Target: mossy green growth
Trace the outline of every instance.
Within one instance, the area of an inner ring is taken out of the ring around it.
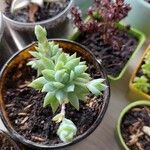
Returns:
[[[85,61],[81,61],[81,58],[76,56],[76,53],[70,55],[62,51],[62,48],[59,48],[59,45],[53,42],[49,42],[46,38],[47,34],[45,29],[38,25],[35,28],[35,34],[38,40],[38,46],[35,52],[30,52],[34,58],[26,65],[30,65],[33,68],[37,70],[39,77],[30,83],[29,86],[35,89],[40,90],[47,93],[44,99],[43,107],[51,106],[54,114],[60,105],[62,111],[52,119],[57,123],[62,122],[59,127],[57,134],[63,142],[70,142],[76,134],[77,128],[72,121],[65,118],[65,104],[69,103],[79,111],[79,100],[86,100],[85,98],[91,91],[95,96],[101,95],[104,90],[108,87],[103,83],[105,79],[97,79],[93,80],[87,72],[88,67]]]

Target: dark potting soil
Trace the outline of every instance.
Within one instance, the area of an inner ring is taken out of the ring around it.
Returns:
[[[66,0],[66,2],[62,2],[56,3],[54,2],[50,3],[44,2],[44,6],[43,7],[39,7],[37,13],[36,11],[34,18],[35,16],[35,21],[33,22],[36,22],[46,20],[51,18],[57,15],[65,9],[68,5],[70,0]],[[13,14],[11,14],[10,9],[12,1],[13,0],[6,0],[6,2],[5,15],[10,18],[16,21],[27,23],[25,22],[32,22],[29,19],[29,7],[25,8],[22,9],[17,11]]]
[[[133,108],[126,114],[125,115],[122,121],[121,128],[122,135],[125,142],[131,150],[150,150],[150,107],[146,106],[140,106],[142,107],[137,107]],[[145,127],[147,128],[146,130],[144,129]]]
[[[36,77],[36,71],[27,66],[26,65],[27,61],[22,61],[19,65],[14,67],[10,72],[6,81],[6,85],[5,98],[4,96],[6,106],[6,110],[8,113],[8,117],[15,130],[22,135],[27,139],[35,142],[44,144],[53,145],[61,142],[56,134],[59,124],[53,123],[52,118],[57,114],[53,114],[50,107],[43,108],[43,99],[46,94],[28,87],[26,86]],[[78,129],[77,136],[81,135],[91,127],[93,123],[97,118],[99,114],[102,110],[103,102],[103,96],[95,97],[92,94],[87,97],[87,102],[80,102],[80,109],[78,112],[75,108],[68,104],[66,110],[66,118],[70,119],[74,122]],[[102,75],[96,73],[94,68],[90,66],[89,69],[93,78],[98,78]],[[55,113],[57,113],[61,110],[59,110]]]
[[[16,150],[16,149],[9,139],[5,136],[3,135],[5,134],[0,133],[0,150]]]
[[[102,63],[106,70],[107,74],[113,76],[113,77],[117,77],[120,73],[134,51],[138,43],[137,39],[129,34],[128,33],[127,31],[122,30],[118,30],[117,39],[118,37],[119,44],[120,42],[122,46],[121,49],[115,49],[110,45],[105,43],[98,32],[89,34],[90,33],[85,33],[79,36],[79,37],[76,41],[88,47],[91,52],[95,55],[97,59],[102,60]]]

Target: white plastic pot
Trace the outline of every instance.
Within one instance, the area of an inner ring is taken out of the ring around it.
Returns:
[[[130,4],[132,8],[130,12],[129,13],[129,14],[124,20],[125,23],[131,25],[131,26],[136,28],[143,32],[144,32],[147,37],[150,37],[150,3],[149,3],[144,0],[125,0],[126,3]]]

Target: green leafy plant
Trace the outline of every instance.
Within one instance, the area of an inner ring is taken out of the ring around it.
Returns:
[[[150,63],[146,63],[142,65],[142,69],[143,73],[149,77],[150,77]]]
[[[144,76],[139,77],[135,77],[133,85],[138,89],[146,93],[149,93],[150,91],[150,83],[149,85],[147,77],[143,75]]]
[[[139,77],[135,77],[133,85],[138,89],[144,92],[145,93],[149,93],[150,91],[150,82],[149,84],[150,78],[150,51],[148,52],[147,52],[143,60],[143,64],[141,66],[141,71],[143,75]]]
[[[85,97],[91,92],[96,96],[101,95],[104,90],[108,87],[103,83],[105,79],[97,79],[93,80],[87,72],[86,73],[88,67],[85,61],[81,61],[81,58],[76,56],[76,53],[72,55],[63,52],[59,45],[53,42],[49,42],[46,38],[47,34],[45,29],[38,25],[35,28],[35,34],[38,40],[38,45],[35,51],[30,52],[33,57],[35,58],[26,65],[30,65],[33,68],[37,70],[39,77],[30,83],[29,86],[35,89],[40,90],[47,93],[44,99],[43,107],[50,106],[54,114],[60,105],[61,109],[60,113],[56,115],[53,119],[56,123],[60,123],[57,133],[60,138],[63,142],[70,142],[76,134],[77,128],[74,123],[70,120],[65,118],[65,114],[66,104],[69,103],[79,111],[79,100],[86,101]]]

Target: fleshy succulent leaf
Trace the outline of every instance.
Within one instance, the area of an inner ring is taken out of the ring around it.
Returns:
[[[55,80],[58,82],[62,82],[63,80],[63,76],[65,72],[65,69],[60,70],[56,71],[55,76]]]
[[[50,92],[48,92],[45,97],[44,100],[43,107],[45,107],[49,105],[51,106],[53,113],[55,113],[58,108],[59,104],[56,98],[54,93]]]
[[[60,90],[56,92],[56,97],[60,104],[60,105],[64,103],[65,102],[66,94],[66,93]]]
[[[55,66],[52,60],[45,57],[42,57],[41,59],[41,63],[43,63],[43,66],[47,69],[51,69],[51,71],[54,67]]]
[[[56,89],[53,85],[52,83],[47,83],[43,86],[42,91],[43,92],[54,92]]]
[[[66,90],[68,92],[73,92],[75,88],[75,86],[76,85],[72,84],[68,86]]]
[[[62,141],[65,142],[71,142],[73,138],[76,134],[77,130],[77,127],[75,125],[71,120],[64,118],[58,129],[57,134]]]
[[[76,75],[79,75],[83,73],[87,70],[87,66],[85,65],[79,65],[77,66],[76,66],[74,70]]]
[[[103,92],[105,90],[107,86],[104,84],[101,83],[104,82],[104,79],[97,79],[90,81],[87,85],[87,87],[91,92],[97,96],[102,94],[102,90]]]
[[[48,81],[54,81],[54,76],[55,72],[54,71],[49,69],[46,69],[42,71],[42,74],[44,78]]]
[[[64,116],[65,118],[64,114],[59,113],[59,115],[58,113],[55,117],[54,116],[52,120],[56,122],[56,123],[60,123],[62,120],[63,122]]]
[[[70,69],[70,70],[74,69],[74,67],[78,65],[80,61],[80,58],[75,58],[71,60],[66,63],[65,68]]]
[[[75,107],[78,111],[79,109],[79,100],[77,96],[77,95],[72,92],[70,93],[68,93],[68,97],[72,106]]]
[[[43,87],[47,82],[47,79],[46,81],[44,77],[40,77],[31,82],[28,86],[38,90],[41,90]]]

